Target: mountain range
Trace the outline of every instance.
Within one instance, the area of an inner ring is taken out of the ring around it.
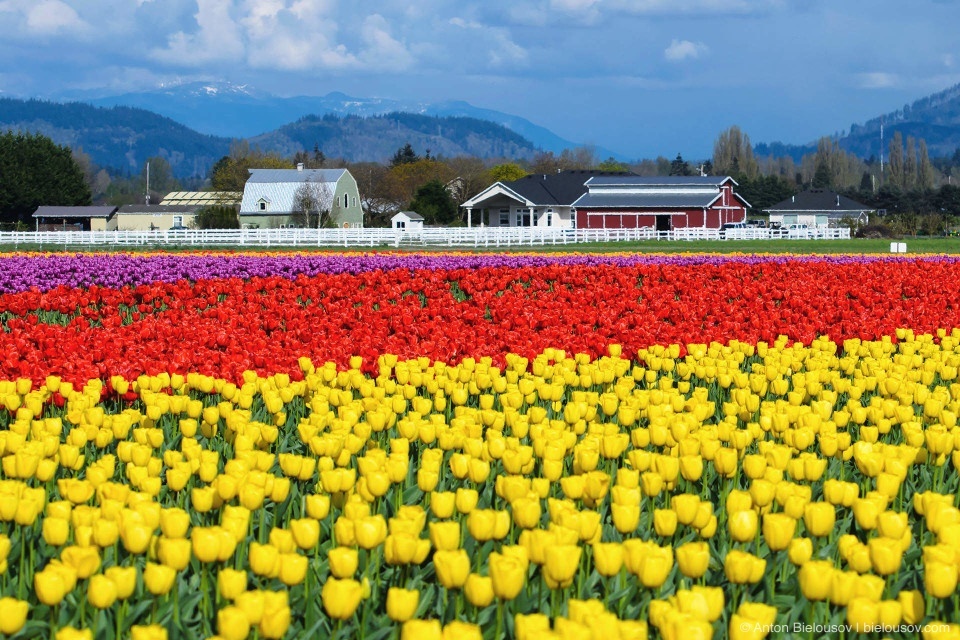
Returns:
[[[904,140],[909,136],[926,141],[930,158],[952,156],[960,147],[960,83],[945,90],[917,100],[899,109],[874,118],[862,124],[851,124],[849,129],[836,138],[838,145],[846,151],[865,159],[881,156],[881,125],[883,129],[882,155],[889,156],[889,144],[896,132],[900,132]],[[755,153],[760,156],[790,156],[798,161],[804,155],[816,152],[817,143],[814,141],[806,145],[790,145],[777,142],[756,145]]]
[[[59,143],[84,150],[96,164],[123,173],[139,173],[147,157],[166,157],[176,177],[204,177],[213,163],[228,153],[233,140],[247,140],[251,145],[286,156],[318,146],[329,157],[341,157],[349,161],[386,161],[408,141],[418,153],[447,156],[469,155],[484,158],[530,159],[540,151],[556,152],[581,146],[523,118],[457,101],[434,103],[351,97],[337,92],[318,97],[302,96],[282,98],[244,86],[221,83],[189,83],[115,96],[63,95],[54,100],[0,98],[0,131],[10,129],[42,133]],[[880,155],[880,125],[888,141],[897,130],[905,137],[925,138],[930,157],[952,155],[960,145],[960,84],[862,124],[854,124],[837,139],[841,148],[865,158]],[[790,145],[777,142],[756,144],[756,155],[791,155],[797,160],[816,149],[816,141],[806,145]],[[611,151],[595,147],[596,157],[626,159]]]

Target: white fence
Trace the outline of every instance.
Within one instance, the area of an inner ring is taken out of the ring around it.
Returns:
[[[740,240],[791,239],[850,239],[850,229],[815,229],[791,231],[771,229],[732,229],[725,231],[697,228],[676,229],[672,231],[656,231],[650,228],[628,229],[556,229],[529,227],[431,228],[415,231],[376,228],[324,229],[250,229],[232,230],[0,232],[0,244],[31,247],[108,246],[148,247],[152,246],[201,247],[227,246],[274,247],[355,247],[359,248],[436,246],[451,247],[502,247],[655,240]]]

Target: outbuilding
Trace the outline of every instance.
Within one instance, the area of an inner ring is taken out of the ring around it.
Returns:
[[[393,229],[410,232],[422,231],[424,224],[424,217],[413,211],[400,211],[391,218]]]
[[[93,231],[113,230],[117,228],[116,212],[118,208],[114,206],[39,206],[33,215],[37,231]]]

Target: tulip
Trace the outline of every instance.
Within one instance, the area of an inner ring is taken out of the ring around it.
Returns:
[[[151,625],[135,625],[130,628],[130,636],[131,640],[167,640],[168,636],[166,628],[158,624]]]
[[[305,499],[306,512],[309,517],[319,521],[325,519],[329,513],[330,507],[330,496],[324,495],[310,494]]]
[[[266,601],[265,597],[267,592],[259,590],[240,592],[234,599],[234,604],[246,614],[248,620],[251,625],[259,625],[261,622],[265,613]]]
[[[120,538],[126,551],[132,554],[141,554],[147,551],[152,539],[153,534],[153,530],[145,524],[132,521],[124,524],[120,527]]]
[[[41,603],[52,607],[58,605],[63,599],[68,590],[64,578],[60,572],[48,569],[34,573],[34,590],[38,599]]]
[[[685,525],[693,525],[698,516],[698,511],[702,503],[697,495],[683,493],[685,494],[676,495],[671,497],[671,507],[677,514],[678,523]]]
[[[76,576],[81,579],[85,579],[91,576],[100,568],[101,562],[100,554],[98,549],[94,547],[88,547],[70,546],[63,549],[60,556],[63,563],[69,566],[76,572]]]
[[[453,492],[434,492],[430,493],[430,510],[437,518],[444,519],[451,517],[456,507],[456,494]]]
[[[539,526],[541,517],[541,506],[539,498],[523,497],[515,499],[511,504],[511,509],[514,523],[519,527],[525,529],[531,529]]]
[[[387,535],[387,524],[383,516],[379,515],[366,517],[354,523],[357,544],[362,548],[368,550],[372,549],[380,545],[385,539]]]
[[[579,565],[581,553],[580,546],[568,545],[555,545],[547,548],[545,556],[546,561],[543,567],[543,574],[549,588],[553,589],[560,588],[565,588],[571,585]]]
[[[157,552],[157,556],[161,563],[170,567],[178,571],[184,570],[189,563],[191,555],[191,542],[185,539],[173,539],[162,536],[158,539]]]
[[[264,610],[262,617],[259,623],[260,634],[265,638],[272,640],[278,640],[286,635],[291,623],[291,611],[289,606],[281,606]]]
[[[280,555],[280,561],[279,578],[281,582],[287,586],[292,586],[300,584],[304,581],[308,568],[308,561],[307,557],[294,553],[285,553]]]
[[[210,563],[215,562],[219,559],[220,549],[220,535],[217,527],[194,527],[190,532],[193,556],[203,563]]]
[[[949,564],[942,562],[932,561],[924,563],[924,584],[926,592],[936,598],[948,598],[956,592],[958,581],[958,567],[954,564]]]
[[[672,537],[676,531],[678,518],[675,511],[667,509],[655,509],[653,516],[654,528],[657,534],[662,537]]]
[[[452,621],[445,625],[443,629],[442,640],[484,640],[479,625],[469,623],[460,621]]]
[[[517,557],[494,552],[488,556],[488,566],[494,595],[501,600],[511,600],[517,596],[524,585],[527,567]]]
[[[623,551],[623,546],[619,543],[612,542],[610,543],[593,543],[593,557],[594,567],[601,576],[610,577],[619,574],[624,563]]]
[[[639,576],[641,583],[647,588],[651,589],[661,587],[672,570],[674,562],[672,548],[653,545],[643,559],[640,569]]]
[[[754,539],[757,533],[758,527],[758,519],[757,512],[751,509],[738,511],[729,514],[728,525],[732,538],[736,541],[741,543],[750,541]]]
[[[831,591],[832,576],[835,571],[832,563],[828,561],[808,561],[800,567],[798,575],[801,591],[806,599],[812,601],[819,601],[826,600]]]
[[[248,579],[248,575],[246,571],[237,570],[228,568],[224,568],[219,570],[217,577],[217,584],[220,595],[227,600],[233,600],[240,594],[247,590]]]
[[[825,502],[818,502],[816,503],[808,503],[805,508],[803,516],[805,527],[810,534],[817,537],[827,536],[833,530],[835,523],[835,508],[832,504]]]
[[[788,551],[788,556],[791,562],[796,566],[800,566],[809,561],[812,556],[813,550],[812,540],[809,538],[795,538],[789,542]]]
[[[468,601],[476,607],[483,608],[489,605],[492,601],[494,597],[494,593],[491,578],[482,576],[478,574],[470,573],[464,586],[464,593]]]
[[[475,509],[479,499],[479,496],[477,491],[473,489],[458,488],[456,492],[455,497],[455,502],[457,511],[462,514],[468,514]]]
[[[724,569],[727,579],[731,582],[738,584],[749,584],[758,582],[762,579],[766,564],[766,561],[759,558],[751,554],[736,550],[728,551],[728,553],[724,560]]]
[[[533,614],[516,614],[515,619],[515,628],[516,640],[537,640],[550,634],[550,618],[543,614],[539,613]]]
[[[403,623],[401,630],[401,640],[443,640],[443,633],[441,624],[439,620],[424,620],[412,619]]]
[[[623,505],[614,503],[610,505],[613,522],[615,527],[621,534],[626,535],[636,531],[639,524],[640,516],[640,509],[639,505]]]
[[[69,536],[70,530],[70,522],[64,519],[53,517],[48,517],[43,519],[42,530],[43,539],[49,546],[61,546],[65,544]]]
[[[429,524],[430,540],[434,547],[438,550],[454,550],[460,548],[460,540],[461,532],[459,523],[455,521],[447,522],[432,522]]]
[[[359,564],[359,557],[356,549],[345,547],[335,547],[327,551],[329,568],[334,577],[342,579],[348,578],[355,575]]]
[[[105,609],[111,607],[117,599],[117,589],[115,583],[104,575],[99,574],[91,577],[87,587],[87,598],[91,605],[99,609]]]
[[[443,586],[448,589],[458,589],[463,587],[470,573],[470,558],[462,548],[455,550],[440,550],[435,552],[433,558],[435,571],[438,579]]]
[[[360,583],[352,579],[345,579],[329,578],[324,584],[321,594],[322,602],[325,610],[330,617],[339,620],[347,620],[352,616],[360,604],[363,590]]]
[[[153,595],[157,596],[166,595],[171,589],[176,578],[176,571],[170,567],[165,565],[148,562],[143,573],[143,580],[146,587]]]
[[[116,588],[116,598],[123,601],[132,595],[136,587],[138,571],[135,566],[128,567],[114,566],[106,569],[104,575],[113,582]]]
[[[872,538],[868,541],[869,555],[874,571],[879,575],[884,576],[891,575],[899,570],[902,562],[903,549],[899,540],[895,540],[888,538]]]
[[[231,605],[219,610],[217,614],[217,625],[218,635],[225,640],[244,640],[249,634],[251,623],[246,614],[240,607]]]
[[[161,510],[160,524],[161,530],[164,536],[168,538],[184,538],[190,525],[190,517],[188,513],[182,509],[176,508],[170,508]]]
[[[413,617],[419,604],[420,592],[417,590],[411,590],[394,587],[390,587],[387,594],[386,607],[388,617],[395,622],[405,622]]]
[[[304,518],[300,519],[295,519],[290,521],[290,528],[295,542],[298,547],[303,550],[308,550],[312,549],[318,544],[320,535],[320,523],[316,519],[310,518]]]
[[[693,579],[698,579],[704,575],[709,568],[710,554],[709,545],[705,542],[690,542],[680,546],[676,550],[676,556],[679,569],[682,574],[687,577]]]
[[[27,617],[29,610],[29,605],[27,601],[23,601],[10,597],[4,597],[0,599],[0,610],[3,614],[0,618],[0,633],[7,635],[12,635],[17,633],[25,626]]]
[[[781,551],[789,547],[794,538],[796,527],[796,521],[787,515],[782,513],[768,513],[763,516],[763,524],[762,528],[764,540],[772,551]]]
[[[918,590],[901,590],[896,598],[901,605],[902,617],[904,623],[909,624],[917,624],[925,618],[926,614],[923,593]]]

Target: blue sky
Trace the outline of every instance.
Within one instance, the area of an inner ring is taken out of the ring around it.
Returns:
[[[195,80],[224,80],[281,95],[321,95],[337,90],[354,96],[437,101],[456,99],[525,117],[569,139],[613,149],[632,158],[683,155],[690,160],[709,156],[718,133],[736,123],[755,141],[810,142],[960,82],[960,0],[406,0],[0,0],[0,22],[6,26],[0,45],[0,96],[53,97],[85,91],[106,95]]]

